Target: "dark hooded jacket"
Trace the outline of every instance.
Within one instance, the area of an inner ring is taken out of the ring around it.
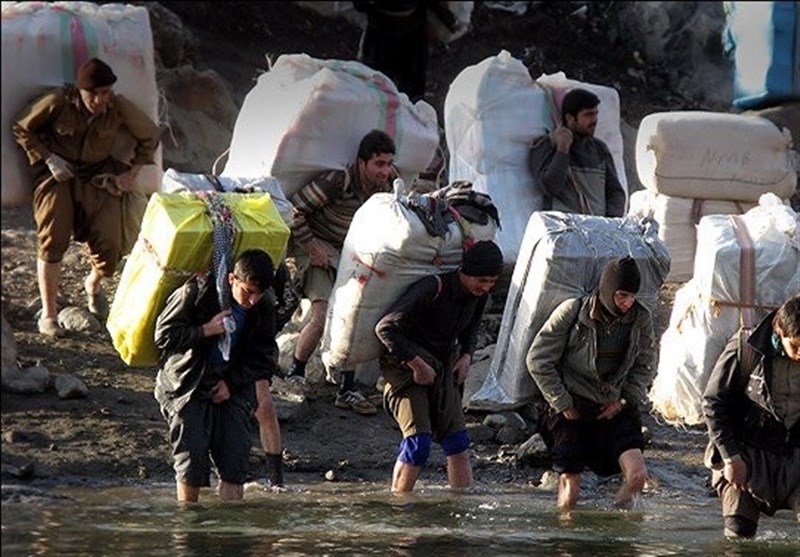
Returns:
[[[161,368],[156,379],[155,396],[162,408],[169,407],[176,412],[194,396],[210,396],[208,390],[215,383],[209,357],[211,351],[219,340],[218,336],[204,338],[201,327],[220,311],[213,275],[207,278],[198,276],[191,279],[169,297],[165,307],[157,319],[155,330],[155,344],[161,351]],[[269,290],[256,305],[247,311],[244,328],[238,341],[232,350],[229,361],[222,375],[232,393],[243,391],[254,399],[254,382],[260,379],[270,380],[277,368],[278,349],[275,340],[275,324],[274,301]]]
[[[789,452],[800,447],[800,423],[796,424],[789,430],[778,416],[773,405],[770,390],[772,373],[773,349],[771,345],[772,322],[776,312],[772,312],[760,323],[745,342],[755,351],[756,361],[750,372],[741,363],[740,333],[733,336],[715,365],[705,389],[703,409],[708,428],[710,441],[705,456],[705,462],[708,467],[718,465],[722,460],[740,453],[744,444],[768,451],[780,453]]]

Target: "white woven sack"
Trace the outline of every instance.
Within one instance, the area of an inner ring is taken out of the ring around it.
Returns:
[[[527,351],[534,337],[555,308],[565,299],[585,296],[595,289],[605,263],[616,257],[630,255],[636,259],[642,278],[641,287],[637,299],[652,311],[657,306],[659,290],[669,270],[670,261],[666,246],[658,239],[656,223],[650,219],[606,218],[549,211],[533,213],[520,250],[521,255],[514,270],[501,322],[498,339],[487,376],[482,386],[469,400],[468,407],[475,410],[500,411],[517,407],[535,399],[537,390],[526,366]]]
[[[444,121],[447,144],[450,155],[449,168],[449,180],[470,180],[475,190],[490,195],[499,212],[502,227],[497,234],[497,242],[503,253],[505,262],[511,266],[516,261],[521,241],[531,213],[542,208],[542,194],[536,188],[528,163],[528,152],[533,138],[546,133],[546,125],[551,119],[543,91],[535,87],[526,67],[504,50],[497,55],[462,70],[452,83],[445,98]]]
[[[232,192],[239,190],[248,190],[263,191],[269,193],[275,206],[285,223],[290,227],[293,216],[293,205],[286,198],[277,180],[273,177],[253,178],[242,178],[222,177],[218,176],[215,181],[223,191]],[[163,175],[161,188],[164,193],[171,193],[185,191],[217,191],[217,187],[215,187],[214,178],[208,175],[179,172],[170,167]]]
[[[639,126],[636,144],[636,162],[639,179],[646,188],[665,195],[680,197],[744,201],[756,203],[762,194],[773,193],[784,199],[791,196],[797,186],[797,173],[794,168],[790,134],[788,130],[781,131],[770,121],[762,117],[698,111],[658,113],[647,115]]]
[[[395,165],[407,184],[431,163],[439,143],[438,128],[435,110],[423,100],[412,104],[385,75],[355,61],[318,60],[303,54],[281,55],[272,68],[260,76],[255,86],[246,96],[234,127],[229,157],[221,176],[272,176],[278,179],[288,198],[318,173],[327,170],[342,169],[355,162],[359,143],[364,135],[373,129],[381,129],[393,138],[396,144]]]
[[[714,365],[729,339],[742,325],[752,328],[769,310],[779,307],[786,299],[800,292],[800,227],[797,214],[772,195],[762,197],[759,205],[741,216],[710,215],[702,218],[698,228],[698,242],[693,278],[677,293],[669,327],[661,338],[661,355],[655,380],[649,396],[655,409],[670,422],[693,424],[702,423],[702,394]],[[753,300],[748,300],[740,292],[740,277],[741,245],[734,226],[736,219],[744,226],[754,250],[755,275],[753,281]]]
[[[2,93],[0,121],[3,157],[2,174],[2,206],[23,204],[30,200],[32,187],[27,170],[27,159],[14,140],[12,133],[12,123],[32,100],[52,88],[74,82],[77,68],[90,57],[98,57],[109,64],[118,78],[113,89],[132,101],[158,124],[158,92],[156,84],[153,42],[147,8],[114,3],[102,5],[86,2],[2,2]],[[161,180],[161,152],[159,147],[155,157],[156,164],[145,166],[136,181],[141,192],[148,193],[157,191]],[[119,141],[114,154],[121,158],[131,154],[132,142]]]
[[[334,380],[340,370],[354,369],[355,365],[375,359],[382,353],[383,347],[374,332],[375,326],[398,296],[415,281],[428,275],[453,270],[461,263],[464,238],[460,224],[451,223],[446,237],[436,237],[429,234],[418,216],[404,205],[396,194],[379,193],[373,195],[356,213],[347,234],[340,259],[335,285],[330,299],[322,345],[322,360]],[[491,218],[488,225],[472,225],[468,233],[477,241],[494,239],[495,226]]]
[[[555,93],[555,99],[559,108],[564,95],[572,88],[583,88],[595,94],[600,100],[597,125],[595,131],[594,137],[604,142],[608,148],[612,156],[619,181],[627,195],[628,190],[623,153],[623,144],[620,126],[620,105],[619,94],[615,89],[603,85],[587,83],[567,78],[563,72],[558,72],[554,74],[543,74],[536,80],[536,84]],[[556,123],[560,124],[560,120]]]
[[[631,195],[628,215],[637,218],[648,216],[659,222],[658,234],[669,250],[672,263],[666,281],[681,282],[689,280],[692,276],[696,247],[696,228],[700,218],[713,214],[742,214],[755,206],[753,203],[733,201],[691,199],[662,195],[649,190],[640,190]]]

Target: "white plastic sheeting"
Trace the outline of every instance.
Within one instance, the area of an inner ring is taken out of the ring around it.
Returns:
[[[670,273],[665,280],[670,281],[684,282],[692,277],[696,246],[696,227],[703,216],[715,214],[742,214],[756,205],[752,203],[744,202],[672,197],[656,193],[650,190],[640,190],[631,195],[628,215],[634,218],[651,217],[659,223],[658,234],[666,245],[671,257]]]
[[[499,332],[497,344],[487,376],[481,388],[468,402],[468,408],[475,410],[499,411],[520,406],[535,399],[538,391],[526,367],[527,352],[533,339],[554,309],[565,299],[585,296],[595,289],[604,265],[615,257],[629,255],[636,259],[643,279],[637,299],[652,312],[657,304],[659,291],[669,271],[670,261],[666,247],[658,237],[657,224],[651,219],[609,218],[551,212],[535,212],[530,219],[520,251],[520,257],[514,269]]]
[[[619,97],[615,90],[604,86],[584,83],[569,79],[562,73],[541,76],[534,82],[524,64],[504,50],[498,54],[466,68],[452,82],[445,99],[444,116],[445,134],[450,155],[449,180],[469,180],[477,191],[490,194],[500,213],[502,226],[497,235],[497,242],[503,252],[506,263],[512,265],[516,260],[530,215],[543,207],[543,195],[536,185],[528,163],[530,146],[534,139],[552,130],[560,120],[560,115],[556,113],[564,94],[573,87],[583,87],[597,94],[601,99],[599,120],[595,135],[609,146],[623,187],[627,189],[623,159],[622,140],[619,123]]]
[[[2,93],[0,121],[3,157],[2,172],[2,206],[18,205],[29,201],[32,187],[27,170],[28,160],[15,142],[11,131],[13,122],[29,102],[50,89],[74,82],[78,66],[92,57],[98,57],[110,65],[118,79],[113,89],[132,101],[155,122],[159,121],[153,42],[147,9],[140,6],[83,2],[2,2]],[[144,166],[136,181],[141,192],[148,193],[157,191],[161,178],[161,148],[156,153],[156,165]],[[129,142],[119,141],[115,149],[117,157],[132,156],[132,137]]]
[[[221,176],[274,176],[289,198],[309,180],[322,171],[344,168],[355,162],[359,143],[364,135],[373,129],[381,129],[396,141],[395,164],[407,184],[430,164],[440,143],[435,109],[422,100],[412,104],[385,75],[355,61],[318,60],[303,54],[281,55],[269,71],[261,75],[253,89],[247,94],[234,127],[228,160]]]
[[[657,375],[649,395],[655,410],[672,423],[702,424],[702,394],[714,365],[729,339],[741,326],[752,328],[769,311],[800,291],[800,221],[797,214],[773,195],[766,195],[760,200],[759,205],[741,216],[710,215],[702,218],[698,228],[698,241],[693,278],[676,293],[670,324],[661,339],[660,356]],[[752,250],[752,264],[753,277],[743,281],[742,253],[748,245]]]
[[[773,193],[783,199],[790,197],[797,186],[797,173],[793,160],[797,155],[791,148],[791,135],[788,130],[781,131],[770,121],[762,117],[698,111],[686,112],[652,113],[643,119],[638,130],[636,145],[636,163],[639,179],[646,188],[665,195],[678,197],[744,201],[757,203],[760,196],[766,193]]]
[[[442,237],[429,234],[419,217],[401,202],[401,192],[373,194],[356,213],[346,237],[339,263],[336,282],[330,299],[321,349],[323,362],[334,380],[340,370],[354,369],[356,364],[367,362],[380,356],[383,347],[374,332],[374,327],[390,306],[405,289],[417,280],[431,274],[454,270],[461,263],[465,233],[457,222],[450,223],[447,235]],[[494,240],[496,227],[491,219],[487,225],[471,224],[466,234],[477,240]]]

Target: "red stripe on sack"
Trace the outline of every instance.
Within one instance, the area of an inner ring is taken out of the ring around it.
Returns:
[[[70,21],[70,27],[72,47],[72,55],[75,75],[80,66],[89,59],[89,53],[86,40],[86,36],[81,19],[74,15]]]

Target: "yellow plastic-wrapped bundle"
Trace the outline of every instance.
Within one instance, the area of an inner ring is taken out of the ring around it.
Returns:
[[[158,363],[159,354],[154,342],[155,323],[170,294],[197,272],[205,272],[211,270],[213,225],[205,201],[195,193],[184,192],[180,193],[156,193],[151,196],[143,220],[140,234],[124,268],[106,324],[115,348],[124,362],[131,366],[152,366]],[[231,211],[235,225],[233,248],[234,258],[247,249],[258,248],[267,252],[276,265],[284,257],[289,231],[268,193],[218,193]]]

